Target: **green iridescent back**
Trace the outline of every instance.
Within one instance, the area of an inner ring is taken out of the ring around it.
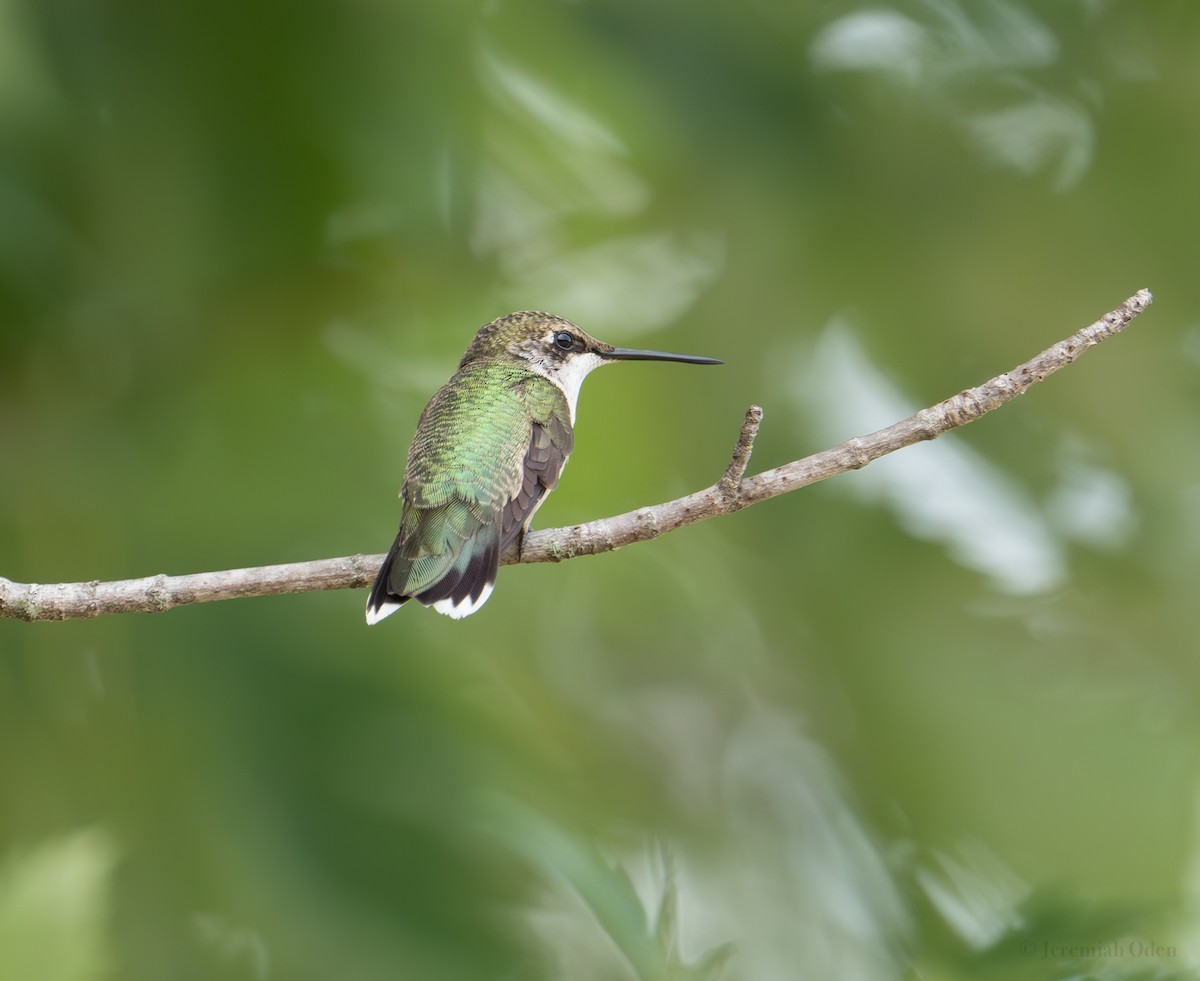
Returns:
[[[545,493],[552,489],[573,443],[568,407],[562,392],[548,380],[511,361],[470,361],[432,398],[422,413],[410,451],[402,494],[404,505],[399,546],[389,582],[393,594],[435,601],[439,593],[476,592],[494,582],[499,555],[508,542],[500,540],[505,527],[513,538],[523,529]],[[526,463],[545,462],[549,449],[551,466],[532,473]]]

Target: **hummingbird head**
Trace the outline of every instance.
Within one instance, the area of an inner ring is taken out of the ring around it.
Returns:
[[[478,330],[459,367],[481,360],[506,360],[522,362],[533,372],[547,378],[562,390],[567,399],[573,421],[579,392],[583,379],[599,365],[625,360],[672,361],[697,364],[721,364],[718,359],[648,350],[620,348],[597,339],[570,322],[548,313],[532,311],[521,311],[499,318]]]

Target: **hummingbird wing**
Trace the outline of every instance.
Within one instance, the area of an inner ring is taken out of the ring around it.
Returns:
[[[560,390],[546,379],[503,365],[472,365],[473,373],[491,376],[466,380],[458,376],[436,394],[423,414],[410,454],[400,531],[380,571],[367,605],[367,621],[374,624],[411,598],[455,618],[467,617],[484,603],[493,589],[501,555],[526,527],[545,496],[555,486],[573,444],[568,405]],[[491,395],[482,396],[468,387],[473,382]]]
[[[500,548],[501,554],[527,529],[534,514],[549,492],[555,489],[573,445],[573,434],[568,420],[550,412],[542,421],[532,422],[529,445],[523,461],[520,487],[506,502],[502,510]]]

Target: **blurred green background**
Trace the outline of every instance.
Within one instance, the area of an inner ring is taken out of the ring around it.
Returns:
[[[1011,367],[1149,286],[1157,302],[1128,332],[978,425],[802,492],[602,558],[506,569],[488,606],[461,623],[412,606],[372,630],[363,625],[364,592],[295,595],[69,623],[0,622],[0,978],[38,980],[136,979],[1192,978],[1200,961],[1200,613],[1196,582],[1200,547],[1199,4],[1110,0],[690,3],[679,0],[532,2],[0,0],[0,575],[26,582],[113,579],[383,551],[395,533],[402,462],[418,413],[482,323],[517,308],[550,309],[610,342],[721,356],[722,369],[627,364],[602,370],[584,386],[573,462],[537,526],[569,524],[672,498],[717,480],[751,401],[767,412],[751,470],[779,464],[874,429]]]

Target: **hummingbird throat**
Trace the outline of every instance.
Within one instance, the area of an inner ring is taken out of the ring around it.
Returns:
[[[526,362],[530,370],[548,380],[562,391],[568,405],[571,425],[574,425],[577,403],[583,381],[591,371],[605,363],[605,359],[592,352],[579,352],[556,364],[549,364],[544,358],[528,358]]]

